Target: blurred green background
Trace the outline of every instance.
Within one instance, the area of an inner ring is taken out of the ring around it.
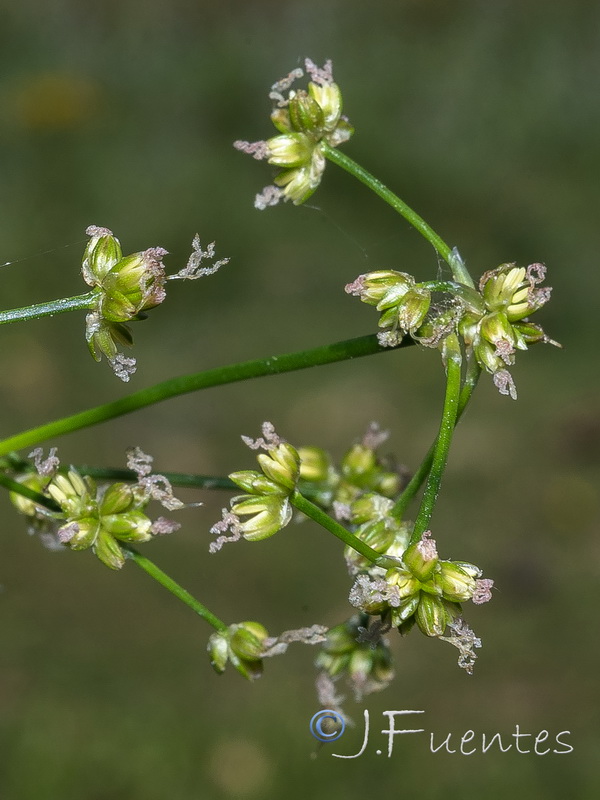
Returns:
[[[195,800],[199,798],[358,798],[370,796],[470,797],[587,798],[598,797],[598,488],[597,302],[600,6],[578,0],[552,4],[530,0],[431,0],[207,3],[186,0],[22,1],[0,5],[0,257],[5,309],[82,291],[78,270],[88,224],[114,229],[127,252],[162,244],[174,271],[185,262],[196,230],[232,262],[218,274],[193,285],[172,284],[165,304],[135,330],[139,371],[127,387],[86,354],[81,313],[3,328],[0,353],[2,436],[117,397],[178,374],[362,335],[374,330],[374,311],[343,294],[342,285],[369,269],[389,266],[431,279],[439,269],[431,248],[407,224],[352,179],[329,165],[322,186],[306,207],[281,206],[261,213],[252,209],[253,194],[269,182],[269,169],[232,149],[231,141],[270,136],[268,87],[308,55],[320,63],[331,57],[356,134],[344,149],[391,186],[460,251],[475,275],[506,261],[547,263],[554,297],[539,319],[564,350],[541,346],[519,357],[514,373],[520,394],[517,404],[499,395],[485,378],[456,437],[433,528],[444,555],[478,562],[498,585],[491,605],[469,609],[468,618],[485,643],[472,678],[457,668],[454,649],[416,634],[394,644],[398,677],[386,692],[346,709],[359,723],[333,750],[352,754],[361,746],[363,706],[371,711],[373,743],[359,760],[335,760],[325,748],[315,757],[307,720],[317,709],[311,651],[298,645],[268,663],[264,678],[252,686],[231,672],[217,678],[204,654],[208,628],[132,565],[114,575],[88,554],[50,554],[28,535],[4,495],[0,561],[0,796],[9,800]],[[438,356],[414,349],[190,395],[54,442],[64,461],[122,466],[125,446],[137,444],[156,456],[156,468],[219,474],[253,465],[238,435],[255,433],[266,418],[295,444],[319,444],[339,456],[373,419],[393,432],[388,447],[414,469],[434,436],[444,386]],[[337,542],[309,523],[256,545],[242,543],[208,556],[208,531],[226,498],[203,492],[187,493],[205,507],[183,512],[184,530],[147,548],[148,554],[228,621],[258,617],[273,632],[316,622],[332,625],[346,617],[348,582]],[[424,709],[423,727],[437,735],[528,732],[570,730],[573,754],[431,754],[423,734],[397,742],[392,759],[376,755],[385,709]]]

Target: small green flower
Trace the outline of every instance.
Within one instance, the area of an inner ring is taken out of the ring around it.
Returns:
[[[363,614],[354,616],[346,622],[332,628],[327,632],[325,640],[315,662],[316,668],[336,681],[345,677],[353,690],[356,700],[360,702],[365,695],[384,689],[393,679],[394,673],[389,645],[382,635],[386,631],[385,627]]]
[[[468,347],[472,349],[480,366],[492,375],[495,384],[501,393],[516,399],[516,388],[507,367],[515,363],[516,350],[528,350],[528,345],[540,341],[560,346],[547,337],[542,329],[529,321],[528,317],[544,306],[550,300],[551,288],[538,286],[545,280],[546,270],[545,265],[534,263],[525,268],[510,264],[505,264],[484,274],[480,280],[479,289],[485,307],[479,313],[470,308],[461,319],[458,329]]]
[[[408,546],[402,555],[399,565],[392,567],[385,573],[377,567],[370,567],[357,576],[349,596],[350,603],[361,612],[379,617],[390,626],[397,627],[401,634],[406,634],[415,623],[425,635],[450,641],[458,647],[464,643],[462,639],[458,643],[454,632],[449,638],[444,636],[448,626],[453,632],[462,613],[460,603],[470,600],[477,604],[484,603],[490,600],[493,580],[481,578],[481,570],[473,564],[457,561],[443,561],[438,558],[436,544],[427,531],[418,543]],[[472,653],[473,640],[464,645],[467,654],[460,665],[466,668],[473,663],[475,657]]]
[[[102,562],[113,569],[121,569],[126,558],[118,542],[133,543],[147,542],[154,536],[173,532],[179,528],[178,524],[160,517],[153,522],[144,511],[150,499],[156,499],[169,509],[180,508],[184,504],[173,497],[170,485],[163,475],[150,475],[152,458],[136,448],[128,454],[128,467],[138,473],[138,482],[134,484],[117,483],[100,488],[91,477],[80,475],[73,467],[65,474],[57,472],[59,464],[53,448],[48,458],[42,462],[42,452],[39,448],[30,454],[34,461],[37,472],[28,471],[18,478],[23,484],[35,489],[53,500],[59,510],[54,512],[31,501],[14,500],[18,510],[36,521],[46,523],[40,531],[44,537],[52,536],[54,544],[76,550],[91,549]]]
[[[396,345],[407,334],[413,335],[426,319],[431,305],[431,291],[426,285],[417,283],[411,275],[393,270],[378,270],[358,276],[356,280],[345,286],[346,293],[359,297],[364,302],[375,306],[381,313],[378,325],[383,329],[378,337],[383,346]]]
[[[399,521],[391,515],[393,501],[376,493],[367,493],[362,495],[350,505],[350,520],[353,524],[358,526],[354,531],[355,536],[367,544],[378,553],[393,556],[401,556],[407,546],[410,533],[409,525]],[[345,546],[344,555],[349,572],[353,574],[370,568],[371,563],[350,546]]]
[[[374,492],[387,498],[395,498],[402,487],[404,479],[404,468],[398,468],[391,458],[381,458],[376,451],[387,440],[388,432],[382,431],[376,423],[371,423],[361,440],[353,445],[343,456],[339,469],[335,468],[329,455],[319,448],[300,448],[299,452],[301,459],[299,491],[326,510],[332,510],[338,519],[349,518],[349,506],[364,493]]]
[[[226,541],[236,541],[242,537],[250,541],[258,541],[272,536],[288,524],[292,517],[293,511],[289,498],[295,490],[300,474],[300,458],[296,449],[278,437],[271,423],[265,422],[262,427],[263,437],[254,440],[249,437],[242,437],[243,441],[252,449],[262,448],[267,451],[258,455],[257,459],[262,471],[248,470],[231,473],[228,478],[247,493],[233,498],[231,502],[231,510],[224,509],[221,520],[213,525],[211,532],[219,535],[209,546],[210,553],[218,551]],[[244,522],[239,517],[250,516]]]
[[[326,62],[323,68],[319,68],[309,59],[305,59],[305,70],[311,79],[306,90],[290,89],[296,79],[303,77],[304,71],[298,68],[272,86],[269,97],[275,103],[270,119],[280,134],[265,141],[257,142],[235,141],[234,146],[239,150],[252,155],[257,159],[266,159],[268,163],[283,170],[274,178],[274,184],[265,188],[255,199],[255,206],[261,210],[282,200],[290,200],[296,205],[303,203],[312,195],[320,183],[325,167],[324,144],[336,147],[349,139],[354,130],[342,114],[342,97],[339,88],[333,81],[331,61]]]
[[[217,673],[221,674],[225,671],[226,665],[229,661],[247,680],[254,680],[262,675],[263,667],[262,659],[265,641],[268,637],[268,632],[259,622],[247,621],[228,626],[227,632],[216,632],[209,637],[208,648],[211,664]]]
[[[472,351],[479,365],[493,376],[494,382],[500,393],[516,398],[516,388],[507,367],[514,365],[516,350],[526,350],[530,344],[542,341],[556,345],[539,326],[531,323],[528,317],[544,306],[550,298],[551,288],[537,286],[545,280],[546,268],[537,262],[526,268],[505,264],[484,274],[479,285],[479,291],[456,282],[433,281],[420,284],[409,274],[392,270],[379,270],[361,275],[345,287],[346,292],[377,308],[380,312],[378,340],[382,346],[397,346],[407,334],[422,345],[438,348],[452,334],[459,332],[468,351]],[[441,293],[441,300],[432,300],[432,292]]]
[[[120,345],[128,347],[133,344],[133,337],[127,323],[144,319],[148,311],[162,303],[166,296],[165,284],[168,279],[194,279],[213,273],[229,259],[223,259],[210,266],[201,266],[202,259],[214,259],[214,242],[203,251],[197,234],[193,242],[193,251],[185,268],[174,274],[167,276],[162,259],[168,253],[164,248],[155,247],[136,253],[124,256],[118,239],[107,228],[91,225],[86,231],[90,239],[85,249],[82,264],[82,275],[86,283],[93,288],[96,298],[94,307],[86,317],[86,338],[91,355],[98,362],[104,354],[119,378],[127,382],[136,369],[135,359],[125,357],[117,350]]]

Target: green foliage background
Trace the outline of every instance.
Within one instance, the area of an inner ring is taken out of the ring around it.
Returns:
[[[409,226],[346,175],[328,166],[322,186],[307,207],[254,211],[251,198],[269,179],[268,169],[232,150],[232,140],[269,137],[267,87],[307,55],[320,63],[330,56],[356,133],[345,150],[392,187],[460,251],[475,275],[506,261],[545,261],[555,296],[540,322],[566,349],[536,348],[521,356],[514,372],[521,397],[512,404],[484,380],[458,432],[433,528],[444,555],[478,562],[498,584],[493,603],[468,615],[485,644],[472,679],[456,668],[453,649],[415,634],[394,643],[398,678],[386,692],[368,700],[374,732],[367,754],[353,761],[334,760],[325,748],[315,759],[307,722],[316,709],[310,651],[299,647],[267,665],[265,678],[251,686],[232,673],[217,678],[205,658],[206,626],[130,565],[113,575],[88,554],[50,554],[30,537],[3,496],[0,547],[0,795],[10,800],[195,800],[199,798],[359,798],[365,795],[503,799],[515,792],[530,798],[597,797],[598,541],[597,223],[600,9],[581,0],[552,4],[530,0],[267,1],[115,0],[92,3],[23,1],[0,6],[0,254],[2,306],[8,308],[82,291],[78,268],[87,224],[108,225],[129,252],[159,244],[169,249],[172,270],[184,263],[195,231],[233,260],[219,275],[189,286],[172,285],[168,301],[135,331],[139,371],[128,388],[87,356],[79,313],[2,329],[0,349],[2,436],[107,400],[173,375],[343,339],[374,330],[374,311],[343,294],[342,285],[368,269],[391,266],[430,279],[439,269],[432,250]],[[438,357],[415,349],[192,395],[57,441],[63,460],[121,466],[125,446],[136,444],[155,455],[157,468],[221,474],[253,464],[238,435],[255,433],[265,418],[295,444],[320,444],[339,456],[373,418],[393,431],[389,447],[414,468],[434,436],[444,386]],[[257,617],[274,632],[315,622],[333,624],[347,616],[348,581],[337,542],[307,522],[261,544],[243,543],[208,557],[208,530],[225,500],[202,492],[203,508],[186,512],[183,532],[146,548],[149,555],[228,621]],[[468,728],[486,734],[570,730],[573,754],[430,754],[424,735],[402,738],[391,759],[376,755],[385,709],[424,708],[423,728],[457,740]],[[347,703],[359,725],[338,743],[336,752],[355,753],[362,739],[362,707]]]

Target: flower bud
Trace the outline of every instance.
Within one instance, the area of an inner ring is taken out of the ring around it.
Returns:
[[[323,110],[315,98],[303,90],[294,93],[290,100],[288,108],[291,124],[295,130],[313,134],[318,137],[322,134],[325,121],[325,116]]]
[[[300,479],[313,482],[323,482],[328,480],[330,476],[331,462],[327,453],[319,447],[302,447],[297,450],[300,460]]]
[[[371,305],[377,305],[385,299],[393,298],[392,305],[414,284],[414,280],[410,275],[392,270],[378,270],[361,275],[352,283],[348,284],[345,288],[346,293],[359,296],[362,301]]]
[[[125,562],[125,558],[121,549],[117,542],[110,533],[100,528],[99,532],[93,547],[96,555],[105,565],[112,569],[121,569]]]
[[[292,132],[293,130],[288,109],[287,107],[275,107],[272,111],[270,117],[275,127],[280,133],[285,134]]]
[[[464,572],[471,578],[479,578],[484,573],[481,569],[475,565],[469,562],[455,561],[450,562],[441,562],[441,564],[452,564],[459,568]]]
[[[267,453],[259,454],[257,459],[265,475],[276,483],[286,488],[290,492],[294,490],[300,473],[300,459],[298,453],[295,448],[286,443],[281,443]]]
[[[525,344],[531,344],[540,342],[549,341],[541,326],[528,322],[515,322],[512,328]]]
[[[516,345],[516,339],[513,327],[509,322],[504,312],[495,312],[485,316],[481,321],[480,330],[482,336],[489,342],[495,345],[502,341],[508,342],[512,345]]]
[[[405,522],[398,522],[394,531],[394,540],[387,550],[386,555],[397,558],[400,560],[408,545],[410,537],[410,530],[411,526]]]
[[[505,364],[501,357],[497,353],[495,348],[488,342],[482,339],[475,347],[474,350],[475,356],[479,364],[490,373],[494,373],[504,368]]]
[[[345,455],[342,460],[341,465],[342,474],[347,481],[359,487],[364,486],[372,476],[377,467],[377,460],[374,450],[361,444],[355,444]]]
[[[71,549],[76,551],[88,549],[94,544],[98,536],[100,529],[100,523],[96,517],[78,518],[75,524],[77,529],[73,534],[66,542]],[[61,532],[66,533],[66,529],[74,524],[71,522],[59,529],[58,537],[61,541]]]
[[[251,497],[236,503],[232,504],[232,512],[237,515],[255,514],[252,518],[241,524],[242,536],[249,541],[258,541],[273,535],[287,525],[292,517],[292,508],[288,499],[274,496],[267,496],[263,497]]]
[[[347,670],[352,651],[339,655],[332,654],[321,649],[315,659],[315,667],[328,673],[332,678]],[[354,646],[357,645],[355,641]]]
[[[378,303],[376,307],[378,311],[385,311],[392,308],[397,309],[404,296],[414,288],[415,284],[414,278],[404,273],[398,273],[399,278],[394,285],[390,286]]]
[[[323,122],[322,124],[326,131],[330,132],[334,131],[340,120],[342,108],[342,98],[340,88],[334,83],[328,83],[324,85],[320,85],[310,82],[308,86],[308,91],[310,96],[318,105],[323,116]]]
[[[354,131],[347,120],[341,118],[342,100],[339,88],[333,83],[330,61],[321,69],[307,59],[306,64],[307,73],[314,79],[308,86],[308,91],[291,89],[292,82],[304,74],[300,68],[294,70],[284,79],[273,84],[269,97],[276,103],[271,115],[271,120],[281,135],[270,140],[252,143],[237,140],[233,146],[261,160],[266,154],[269,162],[284,169],[274,180],[275,186],[267,186],[255,199],[255,207],[262,209],[277,204],[281,199],[290,200],[296,205],[303,203],[312,195],[320,183],[326,162],[323,152],[324,146],[335,147],[347,141]]]
[[[102,353],[110,361],[114,360],[117,354],[117,344],[128,346],[133,345],[133,338],[130,329],[122,323],[107,322],[96,312],[91,312],[86,317],[86,339],[91,355],[96,361],[100,361]]]
[[[261,657],[263,650],[263,642],[268,636],[266,629],[258,622],[249,621],[229,626],[228,630],[229,650],[229,658],[236,669],[248,680],[254,680],[262,676],[263,664]]]
[[[59,474],[54,477],[46,489],[48,493],[60,506],[63,511],[70,517],[78,517],[83,516],[89,507],[91,502],[90,491],[95,492],[95,487],[91,479],[87,479],[88,483],[86,484],[76,471],[70,470],[67,476]]]
[[[395,536],[394,527],[390,525],[384,520],[376,520],[364,524],[357,530],[355,534],[359,539],[367,544],[378,553],[385,554],[394,542]],[[355,550],[355,549],[348,545],[344,550],[344,557],[350,570],[367,569],[371,566],[371,562]]]
[[[519,268],[514,264],[502,264],[497,269],[486,272],[482,277],[480,283],[480,289],[487,307],[491,311],[498,310],[505,308],[507,304],[511,302],[515,293],[522,286],[526,276],[526,270],[523,268]]]
[[[370,492],[362,495],[351,504],[351,521],[355,524],[360,525],[367,522],[375,520],[384,520],[389,517],[393,504],[391,500],[375,492]]]
[[[467,346],[471,346],[478,337],[479,335],[479,324],[481,319],[480,315],[467,313],[461,317],[458,326],[458,331]]]
[[[297,168],[310,164],[313,150],[315,144],[303,133],[293,132],[280,135],[272,138],[267,141],[267,146],[269,155],[268,162],[269,164],[287,169]]]
[[[231,481],[248,493],[259,495],[268,495],[287,496],[288,492],[286,488],[268,478],[263,474],[254,470],[245,470],[232,473],[228,476]]]
[[[403,331],[412,332],[422,325],[429,310],[431,302],[431,292],[423,287],[415,286],[406,292],[398,305],[398,318],[399,326]]]
[[[18,511],[22,514],[33,517],[38,515],[38,507],[35,502],[16,492],[10,491],[9,496],[11,501]],[[36,473],[31,473],[17,479],[17,482],[21,485],[39,493],[43,492],[47,482],[48,481]]]
[[[326,162],[320,147],[318,145],[313,149],[310,161],[304,165],[293,169],[287,169],[275,176],[274,183],[283,190],[285,199],[292,201],[294,205],[302,204],[312,195],[319,186]]]
[[[454,602],[462,602],[471,598],[476,587],[475,579],[459,566],[453,562],[447,561],[440,561],[440,571],[434,576],[434,582],[439,588],[445,599]]]
[[[406,623],[414,614],[418,607],[420,600],[420,594],[418,592],[401,601],[399,606],[391,608],[391,623],[393,627],[398,627]]]
[[[209,638],[207,647],[212,667],[218,674],[222,674],[225,670],[228,659],[229,647],[227,636],[220,632],[214,632]]]
[[[99,505],[99,510],[101,515],[118,514],[128,509],[133,503],[134,497],[131,487],[124,483],[114,483],[105,492]]]
[[[422,593],[419,602],[416,613],[416,622],[423,633],[428,636],[442,636],[450,619],[445,606],[442,600],[426,593]]]
[[[91,225],[85,232],[91,237],[85,248],[82,265],[82,274],[86,283],[91,286],[97,286],[101,284],[105,276],[122,257],[122,253],[119,241],[109,229]]]
[[[102,317],[109,322],[125,322],[134,318],[141,312],[157,306],[165,299],[166,293],[164,288],[165,278],[165,269],[161,259],[168,252],[162,248],[158,247],[127,256],[119,261],[104,278],[101,308]]]
[[[124,541],[139,542],[149,541],[152,537],[151,529],[152,525],[151,521],[143,512],[136,510],[126,512],[103,516],[101,518],[102,527],[108,532],[117,538]]]
[[[433,574],[439,562],[435,541],[431,537],[430,532],[426,531],[422,536],[419,542],[408,547],[402,557],[404,564],[417,579],[422,582],[427,581]]]
[[[267,630],[260,623],[249,621],[230,626],[229,630],[230,634],[229,640],[231,649],[236,656],[243,660],[248,660],[252,661],[259,660],[263,651],[263,642],[268,636]]]
[[[325,641],[322,645],[324,651],[331,654],[339,655],[347,653],[355,649],[356,645],[357,626],[350,621],[345,623],[335,626],[327,631]]]
[[[385,580],[389,585],[397,587],[401,600],[404,600],[416,594],[418,595],[420,584],[418,580],[413,576],[411,572],[400,567],[392,567],[386,574]]]
[[[365,681],[370,674],[373,667],[374,660],[373,653],[370,648],[366,649],[364,648],[356,648],[350,657],[348,665],[348,671],[351,678],[355,680]]]

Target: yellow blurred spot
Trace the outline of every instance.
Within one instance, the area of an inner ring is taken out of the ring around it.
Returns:
[[[14,89],[14,111],[16,119],[22,126],[35,130],[62,130],[77,127],[89,120],[94,114],[98,104],[98,89],[95,83],[87,79],[67,73],[45,73],[32,76]]]
[[[259,794],[263,795],[265,791],[270,785],[273,772],[273,764],[263,749],[255,743],[246,740],[232,739],[220,743],[213,749],[209,757],[208,771],[215,785],[229,796],[236,797],[249,797]]]

